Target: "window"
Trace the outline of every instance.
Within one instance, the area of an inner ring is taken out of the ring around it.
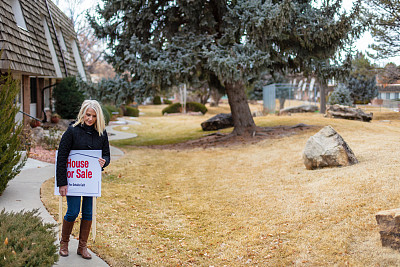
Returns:
[[[60,28],[57,28],[57,36],[59,40],[60,44],[61,47],[63,51],[67,51],[66,45],[64,40],[62,32]]]
[[[395,99],[399,99],[399,93],[396,92],[395,95]]]
[[[87,81],[86,76],[82,60],[81,59],[80,54],[78,48],[78,47],[75,40],[72,40],[71,43],[73,53],[76,64],[78,71],[79,74],[82,79],[82,80]]]
[[[11,4],[15,19],[16,19],[16,22],[19,27],[25,29],[23,30],[27,30],[27,29],[25,21],[21,7],[19,0],[10,0],[10,4]]]
[[[390,93],[386,93],[386,99],[388,99],[389,101],[390,97]]]
[[[46,38],[50,52],[57,77],[62,77],[62,73],[61,70],[57,57],[55,49],[53,43],[48,25],[45,18],[43,16],[42,21],[42,22],[44,29]]]

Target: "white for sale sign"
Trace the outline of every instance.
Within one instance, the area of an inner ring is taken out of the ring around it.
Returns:
[[[100,164],[98,160],[102,155],[102,150],[71,150],[68,158],[67,165],[67,177],[68,185],[67,196],[88,196],[101,197],[101,168]],[[55,195],[60,195],[56,180],[55,181]],[[58,151],[56,151],[56,161],[57,157]],[[55,171],[57,172],[57,166]]]

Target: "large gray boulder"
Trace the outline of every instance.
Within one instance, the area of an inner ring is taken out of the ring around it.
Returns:
[[[294,113],[303,113],[310,112],[312,113],[318,111],[318,107],[315,105],[299,105],[301,106],[290,107],[283,109],[280,110],[279,113],[281,115],[289,114]]]
[[[221,113],[201,123],[201,128],[202,126],[203,131],[209,131],[222,129],[226,128],[233,127],[233,119],[231,113]]]
[[[328,105],[327,108],[326,112],[325,117],[334,118],[339,118],[343,119],[356,120],[368,122],[372,120],[373,114],[374,113],[366,113],[362,110],[359,108],[354,108],[346,106],[335,104],[337,105]]]
[[[326,167],[337,167],[346,166],[358,163],[358,161],[354,154],[350,148],[340,135],[330,126],[326,126],[313,136],[310,137],[307,142],[305,148],[303,152],[303,157],[304,163],[307,169],[316,169]]]
[[[399,251],[400,247],[400,209],[393,209],[389,210],[381,211],[376,214],[376,219],[379,226],[382,246],[386,247],[390,247]]]

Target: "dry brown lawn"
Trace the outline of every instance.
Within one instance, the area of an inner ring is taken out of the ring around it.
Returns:
[[[113,266],[245,266],[400,266],[400,253],[381,246],[375,215],[378,211],[400,207],[400,152],[399,148],[400,121],[383,121],[375,120],[370,123],[323,118],[321,114],[282,116],[269,116],[256,118],[257,124],[262,126],[303,123],[323,126],[330,125],[339,132],[353,150],[360,163],[349,167],[323,169],[311,171],[305,169],[301,155],[307,140],[315,131],[277,139],[267,139],[256,144],[221,148],[185,150],[165,150],[141,148],[129,149],[124,157],[111,164],[103,178],[102,197],[98,199],[98,227],[96,243],[90,243],[90,248]],[[57,216],[57,199],[52,195],[54,183],[51,179],[42,186],[43,201],[53,215]],[[379,114],[383,120],[385,113]]]

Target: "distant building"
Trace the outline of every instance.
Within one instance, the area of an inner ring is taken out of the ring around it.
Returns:
[[[44,110],[48,110],[52,107],[51,98],[52,89],[57,82],[68,76],[79,76],[84,80],[90,79],[84,63],[72,22],[54,3],[49,0],[0,0],[0,50],[2,54],[0,60],[0,75],[11,72],[14,79],[19,80],[21,88],[18,100],[22,111],[34,117],[44,119]],[[26,122],[30,119],[19,113],[17,119]]]
[[[400,90],[400,83],[398,84],[377,84],[379,92],[378,97],[378,99],[389,100],[398,100],[400,97],[399,98]]]

